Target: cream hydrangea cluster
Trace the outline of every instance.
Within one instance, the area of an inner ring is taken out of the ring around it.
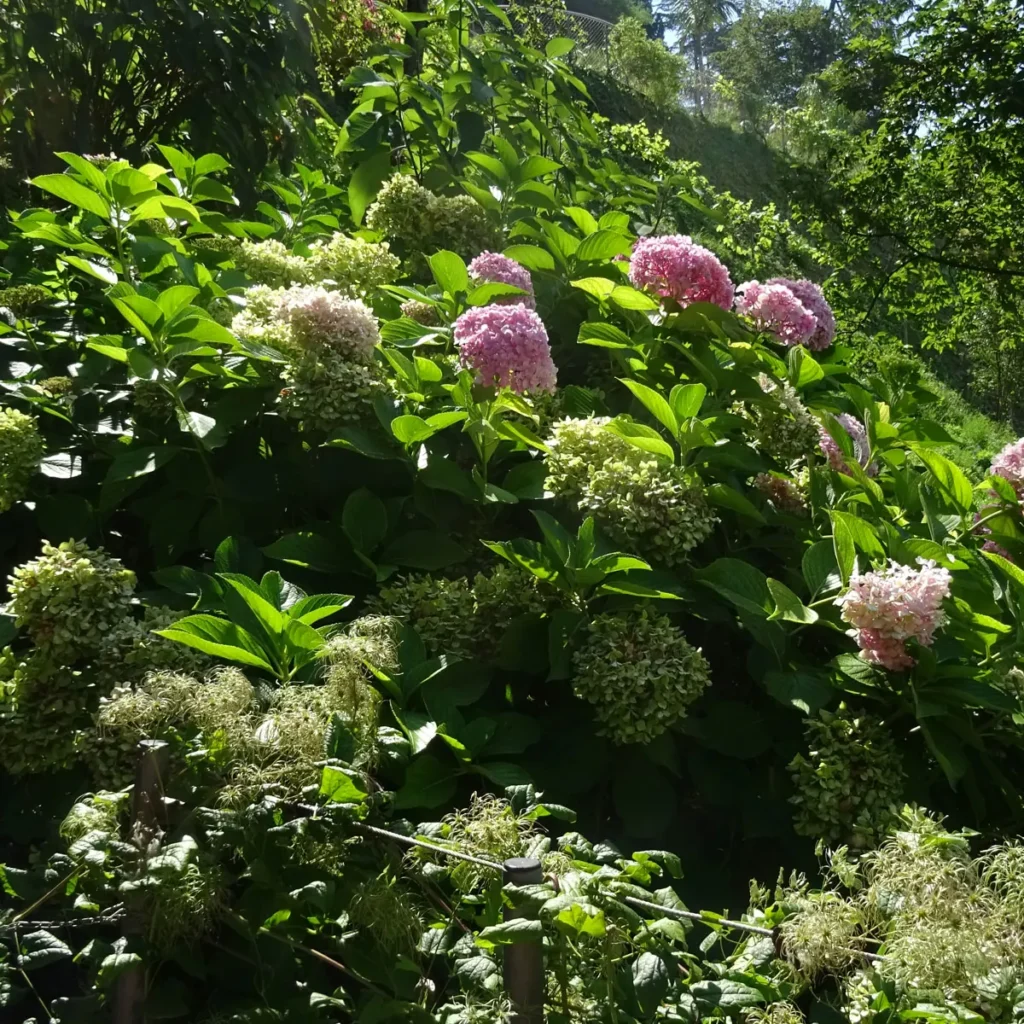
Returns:
[[[840,843],[862,846],[883,833],[901,804],[904,776],[900,757],[894,739],[881,723],[869,716],[843,706],[836,712],[823,711],[806,721],[807,754],[798,754],[789,765],[796,792],[790,800],[796,806],[795,829],[799,834],[821,839],[832,845]]]
[[[685,561],[686,554],[709,536],[717,520],[698,483],[677,466],[667,465],[607,429],[610,419],[595,417],[587,419],[567,419],[555,424],[548,445],[546,489],[564,499],[572,501],[586,514],[593,515],[611,537],[631,549],[658,559],[671,566]]]
[[[526,614],[541,614],[550,607],[552,599],[538,589],[536,579],[510,566],[499,565],[485,573],[478,573],[472,580],[466,577],[450,579],[424,574],[411,574],[382,589],[367,602],[369,613],[392,617],[414,628],[431,655],[447,654],[466,659],[477,657],[486,660],[494,657],[506,627],[511,620]]]
[[[783,465],[788,466],[806,457],[815,447],[819,439],[819,423],[803,403],[789,381],[775,382],[764,373],[757,378],[762,391],[774,399],[771,403],[750,403],[746,410],[753,423],[752,438],[758,448]]]
[[[372,243],[360,238],[354,238],[335,232],[330,239],[317,241],[311,246],[308,261],[311,280],[329,284],[351,295],[364,295],[377,288],[396,281],[401,261],[391,252],[388,242]]]
[[[858,419],[846,413],[841,413],[835,418],[851,439],[857,461],[869,476],[877,476],[878,468],[877,463],[870,461],[870,444],[866,429]],[[824,425],[818,425],[819,445],[831,468],[839,472],[849,474],[850,470],[844,453]]]
[[[438,326],[440,322],[436,307],[432,304],[414,299],[410,299],[400,305],[402,315],[424,326]]]
[[[421,185],[411,176],[398,173],[385,182],[366,214],[367,226],[410,252],[432,252],[439,249],[449,249],[467,259],[498,244],[499,234],[489,221],[485,209],[468,195],[450,197],[438,196]]]
[[[267,239],[262,241],[240,240],[228,250],[232,260],[248,279],[256,284],[274,287],[285,287],[295,283],[303,283],[311,280],[310,267],[304,258],[291,252],[283,243],[275,239]]]
[[[44,453],[44,443],[35,418],[16,409],[0,407],[0,512],[6,511],[16,502],[24,497],[31,477],[37,470]]]
[[[247,308],[235,317],[231,328],[243,341],[270,346],[285,354],[287,362],[283,371],[284,385],[280,393],[280,414],[301,422],[310,429],[330,432],[345,423],[365,417],[384,385],[372,356],[380,337],[376,317],[363,302],[317,286],[294,285],[289,288],[273,290],[261,285],[246,292]]]
[[[951,576],[948,569],[937,566],[934,562],[919,559],[919,570],[893,562],[884,569],[851,575],[849,589],[836,600],[844,620],[854,627],[851,633],[857,640],[864,661],[895,671],[913,667],[915,661],[906,648],[906,640],[913,640],[924,646],[931,646],[935,631],[947,622],[941,603],[949,596]]]
[[[15,569],[9,580],[10,600],[6,608],[34,646],[30,652],[19,656],[9,646],[0,653],[0,762],[12,775],[64,766],[73,759],[81,730],[90,724],[90,701],[99,696],[91,670],[109,635],[128,615],[136,578],[120,561],[80,542],[69,541],[55,547],[44,541],[41,557]]]
[[[681,631],[674,626],[668,617],[644,608],[624,614],[605,613],[597,616],[588,624],[586,637],[573,656],[573,689],[577,697],[593,705],[599,734],[609,737],[614,744],[649,743],[685,716],[691,704],[703,693],[710,681],[708,664],[700,650],[691,646]]]

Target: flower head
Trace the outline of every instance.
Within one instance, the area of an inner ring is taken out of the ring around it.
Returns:
[[[0,512],[5,511],[24,497],[31,477],[35,472],[44,453],[44,443],[36,420],[33,416],[11,408],[1,408],[0,413]]]
[[[817,326],[806,342],[807,347],[813,350],[824,350],[832,344],[835,334],[835,318],[831,308],[819,286],[810,280],[802,279],[797,280],[782,278],[772,278],[767,285],[778,285],[786,287],[816,319]]]
[[[278,319],[290,327],[295,344],[306,351],[325,350],[358,362],[368,362],[380,338],[376,318],[371,310],[360,300],[346,298],[335,292],[329,292],[319,286],[293,286],[279,294],[277,313]]]
[[[329,240],[314,242],[310,249],[309,263],[313,279],[330,280],[342,291],[352,295],[361,295],[383,285],[392,283],[396,279],[400,265],[399,259],[391,253],[388,242],[374,243],[335,232]]]
[[[781,343],[789,346],[807,344],[818,326],[816,318],[788,287],[781,284],[762,284],[755,280],[741,284],[737,290],[736,312],[752,319],[759,330],[770,333]]]
[[[727,269],[711,251],[693,242],[689,236],[671,235],[641,238],[635,243],[630,260],[629,278],[636,288],[645,288],[664,298],[671,298],[684,307],[694,302],[710,302],[728,310],[733,303],[734,287]]]
[[[807,505],[803,494],[797,483],[787,478],[766,473],[760,473],[753,479],[754,487],[777,512],[795,515],[804,515],[807,511]]]
[[[459,358],[462,365],[475,371],[478,383],[485,386],[509,387],[517,392],[555,391],[557,370],[551,356],[547,332],[540,317],[521,302],[514,305],[493,305],[468,309],[454,324],[454,339],[459,348]]]
[[[842,413],[835,418],[852,440],[857,461],[870,477],[877,474],[878,468],[874,461],[869,464],[870,448],[866,430],[862,423],[851,415]],[[832,436],[824,426],[819,426],[819,445],[833,470],[849,474],[850,470],[843,452]]]
[[[495,301],[502,304],[512,304],[521,303],[531,309],[536,308],[532,279],[528,270],[513,259],[500,254],[484,251],[470,262],[468,269],[471,278],[477,285],[489,282],[507,284],[518,288],[525,292],[524,296],[511,295],[498,297]]]
[[[1024,437],[1007,445],[993,458],[990,471],[992,475],[999,476],[1008,481],[1017,493],[1018,497],[1024,499]]]
[[[851,625],[865,661],[893,670],[910,668],[915,662],[905,647],[905,640],[912,639],[925,646],[931,645],[935,631],[946,622],[941,606],[950,591],[950,572],[930,561],[919,560],[920,570],[893,562],[885,569],[851,575],[849,590],[835,600],[844,620]]]

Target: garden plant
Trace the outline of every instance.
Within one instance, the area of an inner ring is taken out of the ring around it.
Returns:
[[[490,1023],[525,1019],[503,972],[503,952],[529,946],[543,963],[543,1017],[554,1024],[739,1021],[1018,1021],[1024,1019],[1024,631],[1024,438],[978,461],[958,457],[934,391],[915,360],[867,357],[850,287],[830,293],[824,248],[777,215],[715,192],[692,164],[668,159],[657,134],[603,122],[574,66],[572,33],[537,43],[504,8],[443,0],[418,13],[368,4],[373,40],[358,47],[311,17],[319,75],[336,91],[331,111],[307,96],[308,157],[254,168],[264,140],[207,150],[170,120],[161,137],[117,136],[139,159],[60,149],[26,182],[29,206],[10,210],[0,236],[0,520],[7,598],[0,628],[0,1020]],[[506,885],[500,869],[512,857],[539,861],[540,881]]]

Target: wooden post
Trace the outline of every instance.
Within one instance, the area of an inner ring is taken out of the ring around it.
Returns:
[[[513,1006],[512,1024],[543,1024],[545,985],[542,945],[536,943],[526,942],[504,946],[503,973],[505,987]],[[540,861],[532,858],[515,858],[504,861],[504,883],[515,885],[539,884],[543,882],[543,873]],[[507,907],[504,915],[505,921],[520,917],[520,913]]]
[[[133,798],[133,832],[131,838],[139,847],[141,858],[141,874],[159,829],[163,795],[163,780],[168,767],[169,747],[164,741],[142,740],[140,744]],[[125,970],[117,979],[112,1002],[112,1024],[143,1024],[146,992],[146,972],[144,964],[136,964]],[[122,933],[131,945],[132,939],[144,934],[145,924],[137,909],[128,905]]]

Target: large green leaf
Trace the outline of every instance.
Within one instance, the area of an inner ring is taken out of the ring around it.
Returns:
[[[32,179],[30,183],[82,209],[95,214],[106,222],[110,222],[111,208],[107,198],[67,174],[45,174]]]
[[[275,671],[266,659],[263,649],[256,639],[243,628],[227,620],[208,614],[198,614],[185,617],[167,629],[155,631],[157,635],[179,642],[208,654],[271,672]]]

